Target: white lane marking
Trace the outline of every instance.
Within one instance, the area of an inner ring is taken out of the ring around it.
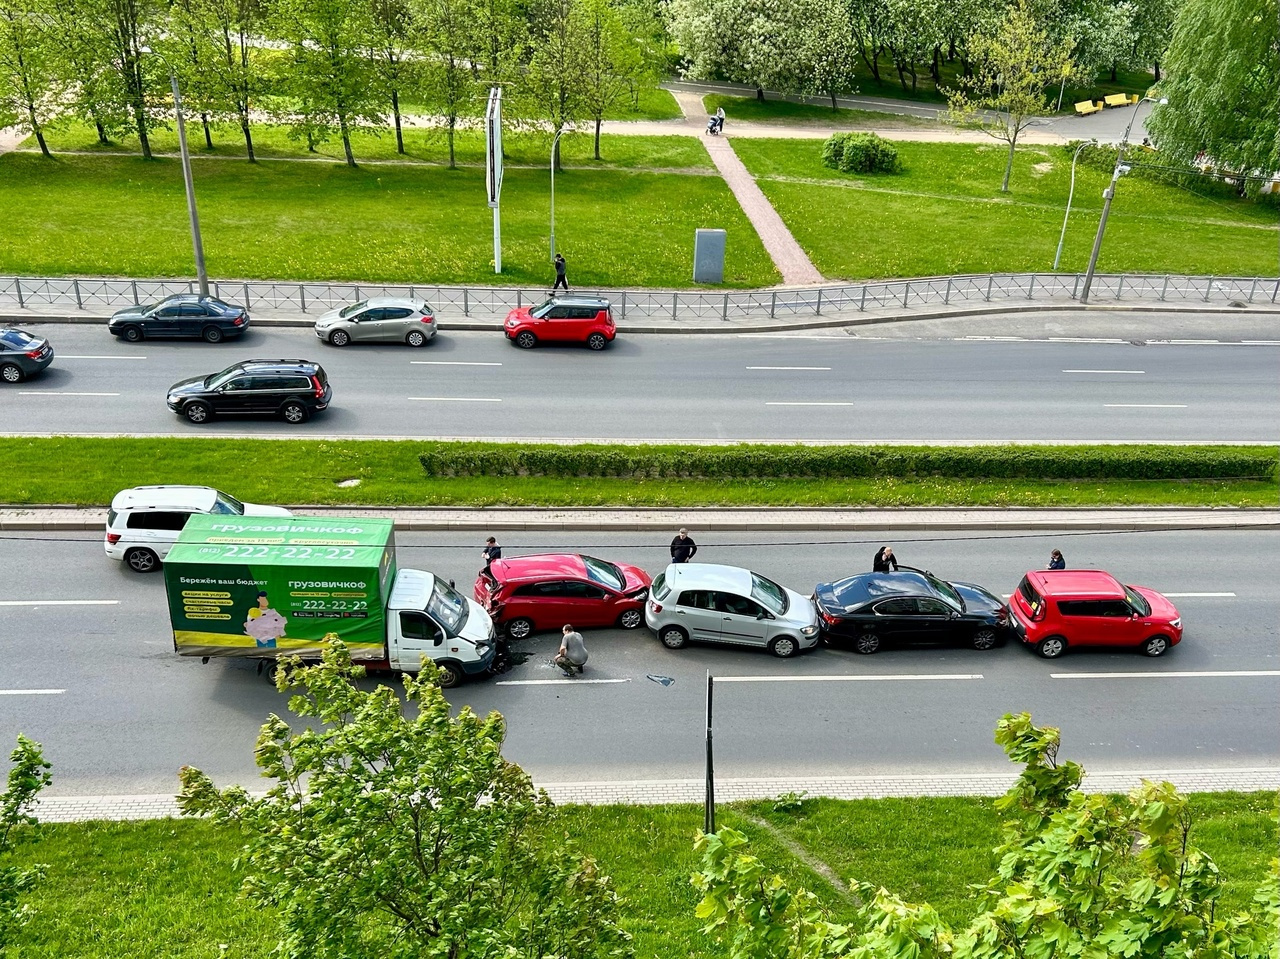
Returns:
[[[83,606],[106,605],[118,605],[120,600],[11,600],[9,601],[0,601],[0,607],[25,607],[48,606]]]
[[[962,340],[985,341],[1026,341],[1026,338],[1019,336],[976,335],[966,335],[958,338]]]
[[[32,689],[20,690],[16,689],[14,690],[0,690],[0,696],[44,695],[56,695],[65,693],[66,689]]]
[[[115,360],[142,361],[147,359],[147,356],[101,355],[85,355],[59,354],[56,358],[61,360],[70,359],[97,360]]]
[[[1061,372],[1072,374],[1121,374],[1134,375],[1145,374],[1145,370],[1091,369],[1065,369]]]
[[[497,398],[477,398],[455,397],[425,397],[411,396],[406,398],[411,401],[446,402],[496,403],[502,402],[502,400]]]
[[[410,361],[410,365],[430,365],[453,366],[472,366],[499,367],[503,365],[501,362],[479,362],[457,361]]]
[[[1170,671],[1071,673],[1050,673],[1051,678],[1056,679],[1176,678],[1254,677],[1280,676],[1280,670],[1241,670],[1237,671]]]
[[[597,679],[568,678],[564,679],[528,680],[515,680],[499,681],[494,685],[507,686],[556,685],[607,684],[629,683],[631,678],[615,679]]]
[[[751,370],[780,371],[831,371],[832,367],[818,366],[748,366],[744,369]]]
[[[885,674],[877,675],[867,674],[849,675],[807,675],[785,676],[772,675],[750,676],[713,676],[714,682],[749,683],[793,682],[852,682],[875,681],[903,681],[980,680],[984,679],[983,674]]]
[[[796,407],[845,407],[855,405],[851,402],[766,402],[765,406]]]
[[[1129,341],[1118,338],[1098,338],[1076,337],[1048,337],[1047,342],[1070,343],[1090,343],[1113,344],[1123,344]]]
[[[1103,404],[1105,408],[1187,408],[1187,404]]]
[[[74,392],[40,391],[31,390],[27,391],[19,391],[17,395],[56,396],[85,397],[116,397],[121,394],[114,392]]]
[[[1235,598],[1237,594],[1233,592],[1172,592],[1161,594],[1167,597],[1180,598]]]
[[[1240,340],[1241,345],[1275,346],[1280,346],[1280,340]]]

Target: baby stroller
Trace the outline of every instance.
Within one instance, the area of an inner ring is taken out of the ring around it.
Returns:
[[[706,131],[707,135],[720,135],[723,129],[724,118],[720,116],[711,116],[708,120]]]

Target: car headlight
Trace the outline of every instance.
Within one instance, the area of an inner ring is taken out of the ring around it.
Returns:
[[[808,637],[812,637],[818,633],[818,627],[816,624],[806,626],[801,629],[802,634]]]
[[[1171,628],[1177,629],[1182,627],[1182,621],[1180,617],[1173,620],[1170,624]]]
[[[518,321],[515,319],[509,319],[507,322],[507,326],[514,327],[518,325]]]

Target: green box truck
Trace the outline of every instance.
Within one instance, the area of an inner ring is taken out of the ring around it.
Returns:
[[[166,558],[164,570],[176,652],[187,656],[273,659],[282,655],[318,659],[328,636],[336,636],[348,646],[352,658],[370,668],[416,672],[427,659],[440,667],[442,685],[454,686],[465,676],[489,672],[497,649],[494,625],[485,610],[430,572],[397,568],[393,525],[389,520],[294,516],[282,517],[192,515]]]

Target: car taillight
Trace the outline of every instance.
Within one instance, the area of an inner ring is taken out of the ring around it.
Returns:
[[[25,355],[32,359],[38,359],[41,355],[43,351],[43,348],[34,350],[27,351]]]
[[[313,385],[315,393],[315,397],[318,399],[322,399],[324,394],[324,389],[317,376],[313,376],[310,378]]]
[[[244,325],[246,318],[242,315],[236,317],[233,321],[233,325],[240,326]]]
[[[117,544],[121,538],[122,534],[114,533],[106,533],[106,540],[108,544],[113,545]]]
[[[663,608],[661,604],[655,601],[650,601],[649,606],[650,611],[655,614],[660,613]]]
[[[432,324],[434,321],[434,316],[430,314],[424,314],[421,318],[420,322],[427,324]]]
[[[830,626],[835,626],[839,624],[840,618],[831,614],[825,610],[819,609],[819,615],[823,622]]]
[[[1009,609],[1007,605],[1005,606],[1001,606],[996,613],[996,618],[997,624],[1002,626],[1007,624],[1009,617]]]

